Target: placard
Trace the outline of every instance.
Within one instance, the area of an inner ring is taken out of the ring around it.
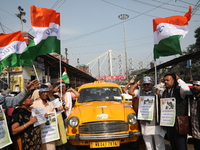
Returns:
[[[62,104],[59,99],[60,98],[57,98],[51,101],[53,103],[54,107],[54,108],[58,108],[58,107],[62,106]],[[62,111],[58,111],[55,113],[59,114],[65,111],[63,109]]]
[[[42,108],[38,108],[32,109],[32,116],[36,116],[38,120],[38,121],[34,123],[34,127],[45,123],[46,121],[46,119],[44,115],[45,115],[45,107],[40,107]]]
[[[0,106],[0,149],[2,149],[2,148],[7,146],[11,144],[12,144],[12,143],[9,132],[8,128],[7,123],[6,117],[1,105]]]
[[[139,103],[138,114],[138,118],[136,119],[141,120],[151,120],[149,121],[153,120],[154,105],[155,101],[155,96],[140,96],[139,99]]]
[[[52,113],[48,113],[48,118],[45,124],[42,124],[42,143],[46,143],[60,139],[60,137],[58,129],[56,114],[55,112],[50,112]]]
[[[160,99],[161,113],[160,122],[160,126],[174,126],[176,113],[176,98],[174,97],[172,98],[164,98]]]

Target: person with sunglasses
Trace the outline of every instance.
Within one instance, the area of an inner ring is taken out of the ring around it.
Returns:
[[[149,76],[145,76],[144,78],[138,81],[133,85],[132,84],[128,92],[128,93],[134,97],[138,97],[139,101],[139,110],[142,105],[140,107],[140,105],[143,101],[143,106],[150,104],[152,104],[153,111],[152,112],[153,116],[151,120],[143,118],[138,118],[139,121],[140,119],[141,132],[146,148],[146,149],[151,150],[155,150],[153,149],[160,150],[165,150],[165,145],[164,140],[165,132],[163,128],[159,126],[159,121],[158,123],[157,117],[158,113],[156,107],[156,101],[155,103],[156,98],[156,94],[159,93],[159,89],[158,91],[155,87],[154,89],[153,83],[150,77]],[[146,98],[144,97],[148,98],[146,99],[142,101],[142,98]],[[147,99],[149,98],[153,98],[151,100]]]
[[[197,81],[193,81],[192,93],[193,95],[192,99],[190,101],[190,110],[191,122],[192,132],[193,140],[194,150],[200,150],[200,112],[199,114],[200,110],[200,80],[195,80]]]

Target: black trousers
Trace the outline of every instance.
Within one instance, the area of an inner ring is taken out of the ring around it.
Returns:
[[[173,150],[187,150],[187,135],[182,135],[178,134],[175,128],[176,127],[166,127],[167,136],[170,142],[171,148]]]
[[[200,150],[200,140],[199,139],[195,139],[195,137],[193,140],[194,150]]]

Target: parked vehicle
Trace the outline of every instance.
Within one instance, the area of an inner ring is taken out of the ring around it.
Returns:
[[[128,143],[133,146],[137,145],[138,136],[140,136],[140,133],[137,120],[136,121],[136,116],[135,112],[128,103],[127,104],[122,94],[122,90],[118,84],[101,81],[96,81],[94,82],[85,84],[79,87],[78,90],[80,94],[80,98],[77,98],[76,102],[69,117],[68,116],[67,134],[69,137],[69,141],[72,147],[74,147],[70,149],[75,149],[79,146],[90,146],[90,148],[115,147],[119,147],[122,143]]]

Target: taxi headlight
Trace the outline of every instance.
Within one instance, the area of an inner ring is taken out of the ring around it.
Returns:
[[[135,114],[131,113],[128,115],[128,123],[133,124],[135,124],[137,122],[137,118]]]
[[[76,127],[79,123],[79,121],[78,117],[74,116],[70,118],[68,123],[70,123],[68,124],[72,127]]]

